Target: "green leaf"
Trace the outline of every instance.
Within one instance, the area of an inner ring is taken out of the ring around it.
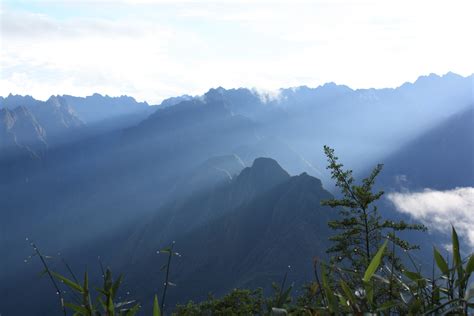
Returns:
[[[70,303],[66,302],[65,301],[64,306],[65,306],[69,308],[82,315],[89,315],[88,311],[85,307]]]
[[[439,304],[440,300],[440,289],[439,287],[435,287],[433,290],[432,295],[432,304],[437,305]]]
[[[459,241],[457,233],[453,225],[452,228],[452,238],[453,256],[453,260],[454,266],[457,270],[459,280],[463,278],[463,272],[462,261],[460,253]]]
[[[114,282],[112,286],[111,291],[112,298],[116,298],[115,297],[121,284],[123,279],[123,275],[120,275],[118,279]]]
[[[161,314],[160,307],[159,307],[157,295],[154,296],[153,311],[153,316],[161,316]]]
[[[447,276],[449,273],[449,268],[444,258],[443,257],[435,247],[433,247],[434,254],[434,258],[438,267],[443,274]]]
[[[107,309],[107,307],[105,303],[102,298],[98,297],[97,300],[100,305],[105,312]]]
[[[141,305],[137,304],[136,305],[132,307],[132,308],[127,311],[126,316],[133,316],[137,314],[140,308],[140,306]]]
[[[378,268],[380,264],[388,242],[387,239],[382,246],[380,248],[376,254],[372,259],[366,271],[365,272],[363,280],[365,282],[369,282],[375,272]]]
[[[415,281],[422,280],[423,278],[419,273],[415,272],[407,271],[405,271],[403,272],[405,276],[406,276],[413,281]]]
[[[112,273],[110,269],[108,268],[107,267],[106,272],[104,278],[104,284],[103,288],[107,293],[110,292],[113,284],[112,277]]]
[[[373,283],[369,282],[365,283],[365,288],[367,300],[370,306],[372,306],[374,301],[374,288]]]
[[[115,308],[114,303],[111,296],[108,296],[107,299],[107,307],[106,312],[107,310],[107,316],[114,316],[115,314]]]
[[[326,269],[324,264],[321,265],[321,269],[323,288],[325,293],[328,301],[328,307],[331,313],[338,314],[338,303],[333,291],[331,290],[327,277]]]
[[[474,254],[470,256],[466,265],[466,269],[465,270],[467,271],[465,271],[467,275],[470,275],[473,271],[474,273]]]
[[[89,315],[92,315],[92,307],[89,291],[89,282],[87,270],[84,275],[83,293],[82,294],[83,301],[82,303],[85,308],[89,311]]]
[[[63,283],[70,287],[71,289],[75,290],[80,293],[84,292],[83,291],[83,289],[80,285],[73,281],[55,272],[51,271],[51,273],[52,275]]]
[[[88,290],[89,286],[88,275],[87,270],[84,275],[84,281],[83,288],[84,290]]]
[[[343,280],[341,278],[340,283],[341,287],[345,295],[347,300],[349,301],[351,305],[354,309],[358,310],[357,302],[355,297],[347,283]]]
[[[278,300],[275,307],[282,307],[287,301],[290,296],[290,294],[292,290],[293,286],[290,286],[282,293],[279,296]]]
[[[165,247],[167,248],[164,248],[160,250],[159,249],[159,253],[171,253],[171,248],[169,247]]]

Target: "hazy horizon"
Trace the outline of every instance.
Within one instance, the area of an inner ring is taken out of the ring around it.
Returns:
[[[197,94],[193,94],[185,92],[165,98],[154,103],[148,100],[144,99],[143,100],[136,97],[134,95],[124,94],[111,95],[97,91],[88,94],[78,95],[71,95],[71,96],[84,98],[92,96],[96,94],[106,97],[116,98],[123,97],[132,97],[138,102],[146,102],[150,105],[158,105],[163,101],[169,98],[177,97],[187,95],[194,97],[202,96],[211,89],[223,88],[227,90],[238,89],[247,89],[260,95],[266,95],[273,96],[277,98],[282,89],[297,89],[302,87],[306,87],[312,89],[316,89],[324,86],[328,84],[334,84],[338,86],[342,86],[347,87],[355,91],[359,90],[382,89],[397,89],[406,84],[414,84],[418,79],[435,75],[440,78],[450,74],[456,75],[465,78],[474,77],[474,72],[465,76],[449,71],[443,74],[432,73],[420,75],[415,80],[409,81],[405,81],[393,87],[381,87],[377,88],[373,87],[359,88],[354,88],[343,83],[333,82],[326,82],[315,86],[305,85],[301,85],[286,87],[281,87],[274,90],[269,90],[259,89],[255,87],[246,87],[242,86],[238,87],[230,87],[216,86],[210,87]],[[0,96],[5,98],[12,95],[30,96],[39,101],[46,101],[53,96],[70,95],[69,94],[57,92],[40,98],[30,94],[18,94],[10,92],[8,93],[0,94]]]

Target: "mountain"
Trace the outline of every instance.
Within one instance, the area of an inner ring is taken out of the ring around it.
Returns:
[[[85,125],[84,123],[77,117],[64,99],[59,97],[52,97],[46,102],[33,102],[31,97],[12,96],[6,99],[6,106],[0,109],[1,113],[0,128],[3,131],[0,140],[0,156],[3,159],[24,153],[36,157],[43,156],[46,150],[49,146],[57,143],[69,137],[75,132]],[[13,107],[14,104],[27,104],[27,106],[21,106]]]
[[[60,249],[97,238],[140,216],[145,216],[171,200],[176,192],[175,187],[187,173],[193,170],[211,157],[232,155],[232,148],[256,139],[254,123],[250,119],[230,113],[224,104],[189,101],[178,106],[159,109],[139,125],[125,129],[51,148],[39,162],[23,158],[0,162],[0,173],[5,176],[0,179],[0,202],[6,219],[1,224],[6,235],[5,244],[22,241],[26,234],[42,243]],[[43,231],[47,227],[54,227],[63,238],[57,239]],[[102,221],[108,221],[107,230],[102,226]],[[76,223],[69,227],[65,223]],[[16,255],[11,253],[12,262]],[[113,208],[113,217],[109,214]],[[29,197],[26,201],[23,196]]]
[[[251,167],[245,168],[236,178],[217,189],[209,190],[180,201],[171,209],[157,211],[156,218],[147,222],[145,229],[139,225],[136,229],[140,237],[121,249],[130,262],[124,269],[129,272],[133,292],[139,293],[144,297],[152,295],[153,288],[162,283],[160,275],[152,272],[158,264],[156,250],[164,247],[173,240],[177,240],[175,248],[183,257],[176,259],[172,269],[171,280],[179,286],[170,291],[170,301],[174,302],[205,298],[209,292],[219,295],[235,287],[263,287],[268,290],[273,281],[280,281],[290,264],[289,280],[301,284],[312,277],[312,258],[325,256],[329,233],[327,222],[335,214],[332,210],[321,206],[321,200],[328,199],[333,196],[323,189],[321,181],[306,174],[291,177],[278,164],[275,160],[267,158],[257,158]],[[167,237],[161,238],[164,231]]]
[[[168,99],[163,100],[158,107],[161,108],[172,106],[173,106],[180,103],[184,101],[189,101],[194,98],[193,97],[185,94],[180,96],[167,98]]]
[[[100,238],[83,243],[78,247],[68,247],[61,250],[62,256],[69,262],[79,262],[95,267],[98,253],[107,262],[114,262],[114,268],[127,272],[124,287],[145,302],[162,282],[158,269],[160,259],[155,251],[176,239],[177,250],[184,255],[173,267],[172,277],[179,285],[179,291],[170,292],[169,302],[186,300],[205,296],[209,290],[219,294],[235,286],[264,287],[268,289],[272,281],[279,281],[289,265],[293,266],[288,277],[299,284],[312,275],[312,256],[323,256],[328,234],[327,220],[332,217],[332,211],[320,205],[320,201],[332,196],[322,188],[321,181],[306,174],[292,177],[271,158],[257,158],[251,167],[244,168],[231,178],[223,178],[214,171],[222,167],[227,168],[225,174],[240,164],[238,156],[213,157],[188,174],[188,178],[208,178],[205,182],[214,184],[205,189],[191,191],[146,216],[136,217],[114,232],[109,231]],[[54,295],[41,289],[48,284],[35,282],[21,293],[13,289],[2,293],[9,303],[3,305],[3,310],[18,309],[17,300],[27,294],[47,314],[55,312]],[[37,273],[33,269],[14,280],[18,284],[31,283]],[[44,244],[41,248],[47,252],[52,247]],[[6,286],[12,279],[4,278]],[[91,270],[91,279],[96,274]],[[28,311],[28,305],[22,311]]]
[[[64,97],[51,96],[45,103],[31,108],[30,109],[37,120],[47,131],[50,137],[56,137],[60,134],[72,129],[78,128],[83,126],[84,122],[78,118]]]
[[[173,101],[169,106],[148,107],[144,112],[131,110],[131,114],[85,124],[78,128],[75,123],[79,117],[67,97],[53,97],[47,102],[36,102],[30,97],[2,97],[1,142],[18,145],[19,135],[48,147],[39,159],[31,159],[29,152],[0,161],[0,207],[2,218],[0,222],[0,249],[4,255],[0,272],[1,284],[7,284],[6,279],[20,275],[32,277],[22,287],[0,289],[9,300],[33,282],[33,275],[42,267],[17,264],[30,254],[25,238],[36,241],[47,253],[66,253],[76,260],[95,264],[97,255],[103,253],[116,269],[133,272],[129,280],[145,280],[140,271],[150,271],[160,259],[151,253],[174,239],[182,248],[184,256],[190,255],[200,270],[176,269],[191,278],[178,281],[191,286],[192,275],[206,275],[215,268],[217,276],[222,266],[204,260],[206,256],[249,274],[249,281],[231,277],[215,281],[217,291],[232,285],[266,283],[258,281],[261,270],[252,270],[251,265],[259,266],[271,257],[260,246],[249,244],[243,233],[248,231],[264,241],[265,247],[272,248],[269,239],[277,240],[276,247],[290,247],[273,232],[280,230],[288,241],[293,233],[302,240],[322,238],[326,219],[320,211],[319,200],[308,192],[323,192],[315,176],[329,189],[331,184],[322,152],[323,143],[332,146],[348,168],[364,171],[375,162],[385,162],[387,179],[377,183],[392,188],[397,175],[403,174],[417,187],[446,188],[470,179],[469,166],[472,129],[466,114],[443,127],[444,122],[465,110],[466,106],[473,103],[473,78],[449,74],[442,76],[431,75],[393,89],[354,89],[330,83],[316,88],[301,87],[281,90],[278,95],[267,95],[248,89],[211,89],[202,96]],[[296,223],[297,217],[304,218],[321,232],[310,230],[310,225],[287,231],[281,222]],[[288,263],[278,266],[275,259],[270,265],[273,276],[264,276],[265,280],[278,278]],[[246,169],[258,157],[270,157],[279,162],[285,171],[265,159]],[[65,140],[51,145],[52,136],[45,124]],[[236,259],[228,250],[235,241],[241,260]],[[456,180],[440,170],[446,165],[456,176]],[[241,255],[241,245],[248,246],[249,257]],[[117,256],[110,253],[123,246],[123,253]],[[133,258],[138,265],[136,269],[126,263]],[[208,291],[207,284],[200,293],[188,293],[193,297]],[[15,110],[15,102],[23,102],[25,107]],[[300,250],[318,254],[319,248]],[[80,106],[89,114],[86,99]],[[159,285],[161,276],[157,270],[155,277]],[[96,97],[103,102],[109,97]],[[292,247],[300,247],[295,239]],[[50,115],[38,112],[40,108]],[[316,219],[308,214],[318,214]]]
[[[0,95],[0,108],[14,109],[21,106],[29,108],[37,105],[42,103],[42,101],[37,100],[32,97],[28,95],[25,96],[9,94],[7,97],[1,97]]]
[[[418,190],[429,188],[439,190],[446,190],[458,187],[474,187],[474,104],[453,115],[444,121],[403,146],[394,153],[383,160],[385,165],[382,179],[386,188]]]
[[[36,155],[36,152],[43,152],[47,147],[46,136],[46,132],[33,115],[26,107],[17,107],[13,109],[5,108],[0,109],[0,148],[1,152],[0,157],[3,157],[24,151],[32,155]]]
[[[186,175],[211,157],[237,155],[247,166],[257,157],[268,156],[278,160],[292,175],[306,172],[321,179],[328,189],[333,184],[324,168],[326,164],[321,145],[327,144],[335,148],[350,169],[363,170],[374,162],[382,162],[387,155],[428,130],[471,99],[472,76],[465,78],[454,75],[441,76],[434,76],[394,89],[381,89],[353,90],[348,87],[330,84],[315,88],[300,88],[286,91],[280,99],[267,98],[249,89],[211,89],[206,95],[163,108],[158,107],[153,113],[136,125],[69,142],[48,150],[40,163],[18,158],[1,163],[0,202],[8,214],[4,226],[9,240],[20,234],[35,236],[58,248],[88,239],[94,239],[104,232],[100,221],[107,220],[109,230],[118,229],[121,225],[137,216],[144,216],[173,201],[179,193],[178,184]],[[42,232],[51,226],[60,227],[63,238],[58,240]],[[77,223],[71,228],[64,228],[63,221]],[[430,92],[436,95],[439,91],[439,98],[428,96],[430,87],[438,89]],[[11,228],[22,222],[20,230]],[[81,229],[82,224],[88,226],[87,230]],[[456,102],[448,102],[453,95]],[[91,216],[97,220],[88,221]],[[49,138],[47,127],[44,131]]]
[[[185,233],[231,210],[261,193],[266,191],[277,184],[281,183],[290,178],[289,174],[280,167],[274,160],[265,158],[259,158],[254,161],[252,167],[244,168],[236,178],[228,180],[224,182],[209,174],[214,184],[211,188],[198,191],[185,200],[186,195],[182,195],[170,204],[163,207],[156,212],[159,214],[154,220],[149,220],[147,225],[155,235],[155,241],[161,234],[163,241],[172,238],[176,238]],[[161,226],[159,235],[154,232],[156,225]],[[186,192],[182,188],[179,192]]]
[[[322,154],[322,145],[330,145],[338,150],[339,155],[349,162],[352,169],[359,170],[379,161],[403,145],[474,102],[474,75],[463,77],[449,73],[443,76],[432,75],[419,78],[415,83],[408,83],[393,89],[363,89],[353,90],[344,86],[332,85],[325,85],[312,89],[302,87],[295,90],[294,96],[288,97],[289,91],[282,91],[281,98],[274,102],[276,106],[285,109],[282,113],[273,117],[267,124],[268,132],[292,146],[293,150],[303,157],[314,166],[325,165],[325,158]],[[322,177],[323,182],[327,182],[328,178]]]
[[[242,149],[234,145],[235,150],[215,154],[220,155],[234,153],[242,157],[249,156],[246,161],[250,162],[258,156],[270,155],[282,163],[286,169],[294,173],[307,172],[320,178],[325,183],[330,182],[326,172],[320,168],[326,163],[321,147],[327,144],[337,148],[339,153],[349,161],[353,170],[361,170],[381,160],[398,148],[441,122],[473,102],[474,75],[463,77],[450,72],[442,76],[434,75],[424,76],[412,83],[406,83],[397,88],[383,89],[362,89],[354,90],[346,86],[329,83],[315,88],[303,87],[280,89],[276,94],[268,94],[245,88],[233,89],[215,88],[198,97],[181,96],[163,101],[163,106],[149,106],[128,97],[113,98],[96,94],[83,98],[64,96],[69,105],[88,126],[81,138],[88,137],[126,128],[136,135],[140,142],[153,141],[155,133],[163,134],[165,129],[169,132],[178,133],[185,129],[194,128],[192,114],[197,107],[201,115],[194,122],[212,120],[219,107],[206,111],[207,107],[199,107],[203,104],[221,104],[221,112],[236,120],[252,122],[254,137],[245,140]],[[21,99],[32,101],[31,97],[9,96],[1,102],[10,105]],[[146,125],[153,126],[148,133]],[[267,140],[260,148],[263,138]],[[140,133],[147,135],[139,137]]]
[[[280,138],[273,136],[260,136],[258,140],[254,142],[250,142],[234,149],[234,153],[238,155],[247,164],[251,164],[255,157],[273,157],[277,158],[280,165],[291,174],[299,174],[305,172],[315,176],[320,177],[324,174],[324,169],[313,165],[303,156],[293,149],[291,145]]]
[[[55,107],[74,116],[78,120],[86,124],[89,130],[81,132],[87,137],[114,130],[123,128],[137,124],[154,111],[154,107],[149,106],[147,102],[137,102],[134,98],[127,96],[114,97],[104,96],[96,93],[90,96],[84,97],[77,97],[69,95],[57,96],[52,96],[45,102],[37,100],[30,96],[10,95],[6,97],[0,97],[0,108],[6,108],[13,109],[19,106],[23,106],[33,111],[36,110],[40,112],[46,107]],[[77,139],[78,137],[72,138]]]
[[[474,75],[464,77],[451,73],[440,76],[433,74],[421,77],[413,83],[406,83],[397,88],[377,89],[352,89],[346,86],[329,83],[315,88],[303,87],[280,89],[276,94],[267,94],[244,88],[234,89],[225,89],[221,87],[211,89],[199,99],[224,103],[232,115],[239,115],[249,118],[259,126],[258,137],[270,139],[288,146],[291,152],[301,159],[292,159],[291,163],[285,163],[286,170],[305,171],[318,176],[326,183],[330,180],[320,169],[326,162],[322,150],[323,145],[330,145],[336,148],[341,155],[351,162],[351,168],[358,170],[364,169],[369,164],[376,163],[404,144],[445,120],[474,102]],[[283,163],[291,159],[276,154],[274,157]],[[246,147],[258,147],[256,141]],[[245,153],[236,153],[243,157]],[[305,169],[300,168],[304,163]]]
[[[108,120],[115,117],[129,115],[137,112],[146,111],[149,107],[148,103],[144,102],[138,102],[132,97],[126,96],[114,97],[104,96],[96,93],[86,97],[76,97],[68,95],[64,95],[62,96],[77,114],[79,118],[88,123],[93,123],[105,120]]]

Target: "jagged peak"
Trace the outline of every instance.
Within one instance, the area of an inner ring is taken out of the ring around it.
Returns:
[[[46,102],[46,104],[51,105],[57,107],[59,107],[67,105],[65,98],[59,95],[52,95]]]
[[[203,100],[206,102],[210,102],[218,100],[222,100],[226,91],[227,90],[220,86],[218,87],[209,89],[203,96]]]

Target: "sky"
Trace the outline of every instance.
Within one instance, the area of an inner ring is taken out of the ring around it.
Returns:
[[[0,0],[0,95],[17,94],[28,94],[43,100],[54,94],[90,95],[96,92],[113,96],[130,95],[139,100],[155,104],[168,97],[186,94],[196,95],[202,94],[212,87],[222,86],[228,88],[246,87],[266,91],[303,85],[314,87],[329,82],[348,85],[353,88],[369,88],[396,87],[407,81],[412,82],[419,76],[433,73],[444,74],[450,71],[466,76],[474,73],[474,42],[471,37],[474,27],[474,0],[367,0],[361,1],[339,0],[288,1],[230,0],[209,1],[155,0],[93,0],[46,1]]]

